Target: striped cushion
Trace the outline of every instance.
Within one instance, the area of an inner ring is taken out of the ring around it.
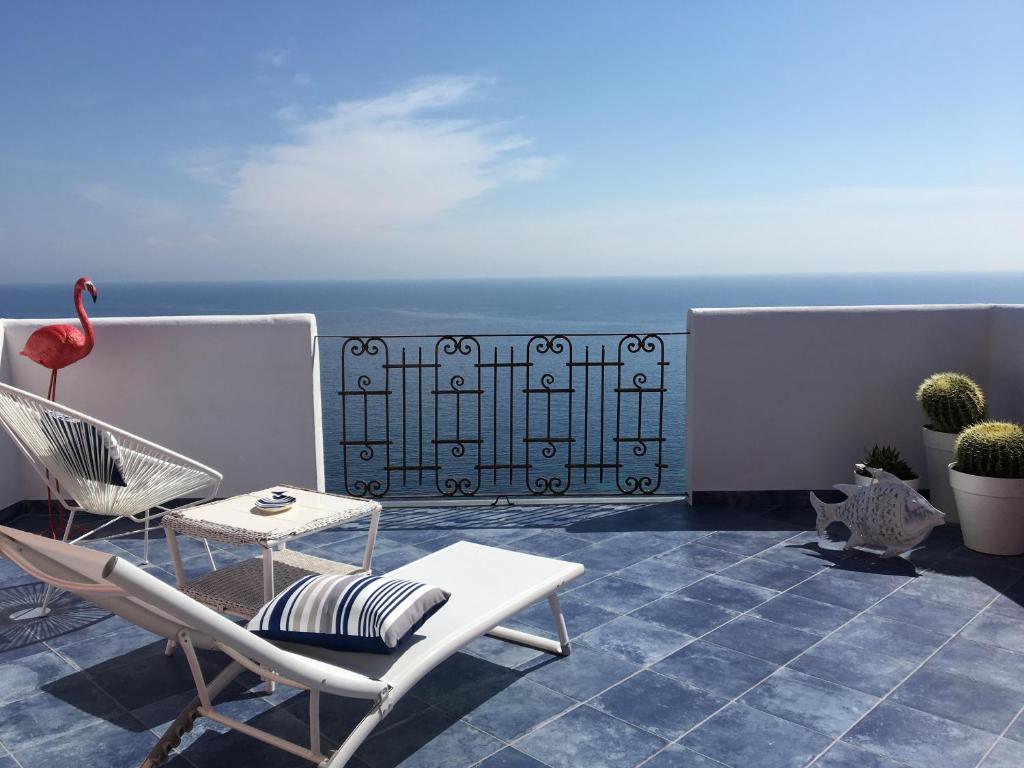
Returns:
[[[258,635],[271,639],[325,647],[336,650],[390,653],[451,597],[449,593],[439,588],[411,581],[364,575],[311,575],[297,581],[265,605],[247,625],[248,629]]]
[[[46,410],[41,421],[42,430],[70,474],[88,480],[122,487],[126,486],[118,444],[113,436],[89,423],[56,411]]]

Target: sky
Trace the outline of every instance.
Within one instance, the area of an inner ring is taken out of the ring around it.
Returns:
[[[7,282],[61,281],[87,272],[96,280],[187,280],[570,276],[1021,269],[1024,255],[1024,2],[710,0],[553,2],[147,2],[6,0],[0,4],[0,260]]]

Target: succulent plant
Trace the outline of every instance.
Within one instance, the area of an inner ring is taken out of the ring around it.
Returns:
[[[919,477],[901,456],[899,451],[894,446],[881,446],[875,445],[870,450],[866,450],[861,462],[864,467],[869,467],[883,470],[902,480],[912,480]],[[861,470],[858,466],[857,473],[867,477],[871,475],[865,470]]]
[[[957,470],[969,474],[997,478],[1024,478],[1024,428],[1012,422],[980,422],[964,430],[957,439],[955,449]]]
[[[980,387],[969,377],[960,373],[947,372],[934,374],[926,379],[919,387],[916,395],[929,421],[929,426],[941,432],[957,434],[968,427],[985,419],[985,399]]]

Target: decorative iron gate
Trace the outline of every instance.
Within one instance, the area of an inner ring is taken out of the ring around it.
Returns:
[[[319,337],[321,364],[332,379],[334,366],[325,349],[324,339],[338,338],[337,377],[340,408],[335,457],[328,452],[328,472],[335,458],[340,464],[340,490],[351,495],[396,498],[495,496],[649,495],[681,492],[682,431],[682,333],[635,333],[618,335],[576,334]],[[665,484],[666,472],[679,469],[678,482]],[[330,438],[334,408],[324,409]]]

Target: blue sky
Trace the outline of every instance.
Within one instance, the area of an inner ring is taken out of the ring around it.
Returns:
[[[141,3],[5,2],[0,7],[0,253],[8,280],[37,282],[89,271],[97,279],[175,279],[666,274],[1019,268],[1024,250],[1024,4],[1017,2],[747,2],[675,2]]]

